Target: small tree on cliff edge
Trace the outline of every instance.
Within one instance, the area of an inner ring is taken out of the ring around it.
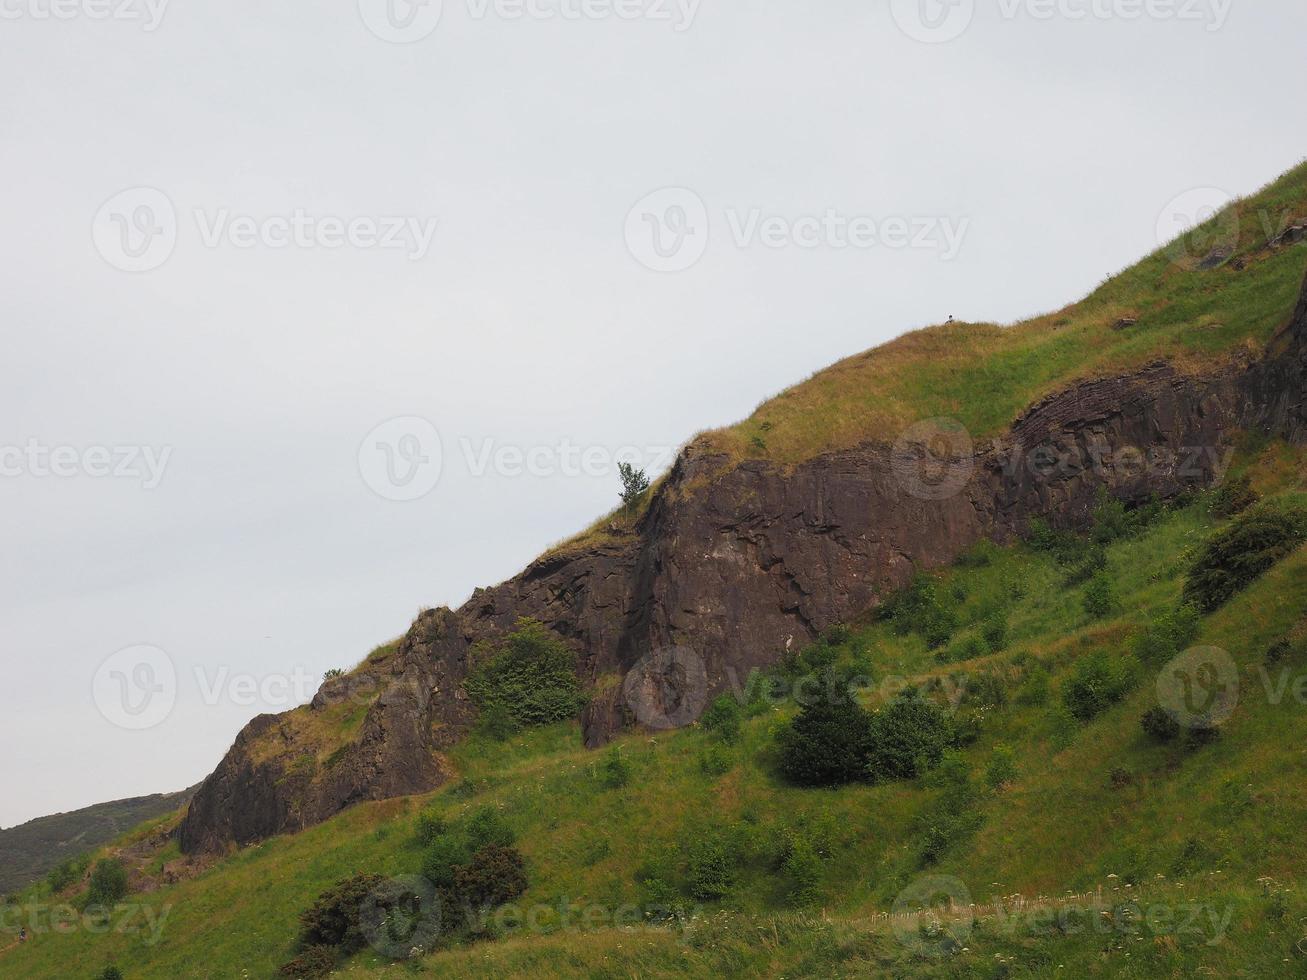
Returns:
[[[644,470],[636,470],[632,464],[624,462],[618,462],[619,472],[623,487],[621,497],[624,507],[629,510],[634,508],[643,495],[648,491],[650,483]]]

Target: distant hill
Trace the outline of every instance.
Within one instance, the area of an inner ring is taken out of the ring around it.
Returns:
[[[144,821],[178,809],[190,799],[194,791],[194,787],[177,793],[152,795],[99,804],[75,811],[38,818],[10,829],[0,830],[0,893],[14,891],[41,877],[63,860],[96,849]]]

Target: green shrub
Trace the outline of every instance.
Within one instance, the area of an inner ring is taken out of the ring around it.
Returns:
[[[1007,647],[1009,626],[1007,614],[1001,610],[993,614],[986,620],[982,629],[982,636],[991,654],[1000,652]]]
[[[778,734],[781,773],[792,783],[809,786],[831,786],[849,783],[864,777],[870,741],[871,718],[848,693],[829,685],[826,693],[804,705],[796,718]]]
[[[989,539],[981,539],[958,558],[956,564],[963,568],[982,568],[991,566],[1001,554],[1001,550],[997,544]]]
[[[468,863],[454,870],[454,890],[459,900],[477,909],[496,908],[520,896],[528,887],[523,856],[515,847],[490,844],[477,851]]]
[[[422,811],[417,818],[415,828],[415,836],[418,842],[423,845],[429,845],[437,838],[445,834],[448,829],[447,823],[443,816],[431,809]]]
[[[795,907],[808,907],[815,903],[818,896],[818,887],[823,871],[823,860],[814,844],[806,835],[794,835],[789,844],[781,868],[788,885],[787,901]]]
[[[935,864],[951,849],[970,837],[979,827],[984,819],[976,807],[976,794],[971,781],[970,768],[964,757],[954,751],[943,756],[938,766],[927,778],[928,787],[940,791],[934,801],[920,813],[914,828],[918,847],[917,856],[919,864],[924,867]]]
[[[996,790],[1015,780],[1017,773],[1014,750],[1007,745],[999,744],[995,748],[986,767],[985,776],[986,783],[992,788]]]
[[[729,751],[722,746],[713,745],[706,748],[699,756],[699,767],[704,774],[710,777],[717,777],[723,775],[733,767],[734,761]]]
[[[80,855],[80,856],[64,860],[48,873],[47,882],[52,892],[59,893],[63,891],[81,878],[89,864],[89,855]]]
[[[484,712],[495,710],[507,713],[519,726],[533,726],[549,724],[576,716],[586,702],[573,669],[574,656],[558,637],[536,620],[521,619],[500,650],[488,656],[482,655],[465,680],[464,686],[473,703]]]
[[[488,846],[511,847],[516,843],[516,835],[502,815],[495,807],[488,805],[479,808],[469,817],[465,830],[465,838],[470,850],[476,851]]]
[[[847,643],[852,637],[852,632],[850,628],[843,624],[836,624],[829,627],[823,632],[822,637],[826,644],[832,647],[840,647]]]
[[[884,707],[871,718],[867,774],[875,781],[914,778],[939,763],[946,748],[953,743],[955,736],[953,725],[940,707],[912,692],[907,692]]]
[[[433,839],[429,844],[424,854],[421,868],[422,874],[438,888],[448,890],[454,887],[456,869],[466,863],[471,858],[471,850],[467,844],[460,836],[446,833]]]
[[[1134,672],[1132,663],[1124,657],[1114,657],[1101,650],[1082,657],[1077,663],[1062,689],[1062,702],[1071,714],[1082,722],[1090,720],[1108,707],[1124,698],[1134,684]]]
[[[95,865],[91,875],[89,888],[86,898],[86,906],[95,906],[112,907],[128,893],[128,882],[126,870],[122,862],[116,859],[100,859]]]
[[[1050,676],[1046,668],[1041,663],[1034,663],[1027,670],[1021,686],[1018,690],[1015,700],[1019,704],[1024,706],[1041,705],[1047,703],[1050,692]]]
[[[1299,547],[1307,536],[1307,521],[1302,513],[1278,511],[1267,507],[1260,507],[1240,515],[1226,528],[1213,536],[1189,573],[1184,592],[1185,601],[1191,602],[1204,612],[1211,612],[1223,605]]]
[[[695,835],[687,849],[687,879],[690,895],[698,900],[716,901],[726,897],[734,887],[737,880],[741,854],[741,847],[737,835],[723,830],[711,830]]]
[[[1086,548],[1077,560],[1072,564],[1064,580],[1067,586],[1074,586],[1089,582],[1108,568],[1108,557],[1106,549],[1100,544],[1094,544]]]
[[[124,976],[121,970],[117,967],[113,965],[108,965],[97,975],[96,980],[124,980]]]
[[[1219,519],[1229,519],[1247,510],[1260,501],[1260,495],[1252,488],[1250,478],[1246,475],[1234,480],[1228,480],[1212,491],[1211,498],[1211,513]]]
[[[700,724],[708,731],[728,742],[734,742],[739,738],[744,711],[738,699],[729,694],[723,694],[714,700],[700,718]]]
[[[330,946],[319,945],[307,948],[292,960],[281,967],[279,973],[283,976],[300,980],[317,980],[328,976],[335,970],[337,963],[337,952]]]
[[[1141,663],[1157,666],[1167,663],[1190,645],[1197,636],[1201,627],[1201,616],[1192,605],[1184,604],[1164,614],[1153,621],[1135,641],[1134,653]]]
[[[935,580],[929,576],[919,573],[908,587],[892,596],[881,609],[881,618],[887,620],[896,634],[905,636],[914,632],[922,636],[930,650],[941,648],[949,642],[958,624],[956,610],[940,598]]]
[[[983,709],[1000,708],[1006,706],[1008,699],[1007,687],[1003,680],[995,674],[987,672],[969,678],[966,682],[964,699],[967,703]]]
[[[1172,715],[1160,707],[1155,706],[1147,711],[1141,718],[1141,725],[1145,734],[1155,741],[1165,743],[1173,741],[1180,733],[1180,725]]]
[[[631,779],[633,768],[629,760],[625,755],[620,747],[614,746],[606,753],[604,758],[598,767],[601,783],[605,788],[614,789],[626,786]]]
[[[1110,578],[1104,573],[1099,573],[1092,578],[1086,587],[1083,600],[1085,611],[1093,618],[1100,619],[1105,617],[1118,608],[1119,604],[1115,589]]]
[[[507,705],[499,702],[493,702],[481,711],[476,723],[475,731],[497,741],[505,741],[521,731],[521,726]]]
[[[387,881],[382,876],[373,874],[356,874],[350,878],[341,880],[319,896],[312,906],[301,914],[301,946],[307,951],[313,947],[333,947],[348,955],[363,948],[368,944],[360,921],[363,904]]]

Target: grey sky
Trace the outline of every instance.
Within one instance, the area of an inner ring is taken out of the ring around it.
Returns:
[[[616,503],[614,452],[640,446],[650,464],[701,429],[745,417],[760,400],[835,359],[947,316],[1008,321],[1064,304],[1152,249],[1174,199],[1195,187],[1248,193],[1302,158],[1301,51],[1307,12],[1300,4],[1122,0],[925,5],[940,21],[915,20],[916,0],[701,0],[541,0],[529,6],[450,0],[428,36],[433,6],[386,20],[384,5],[112,0],[0,0],[0,314],[5,370],[0,395],[0,529],[0,648],[4,657],[0,825],[121,796],[179,788],[206,775],[250,716],[286,707],[276,680],[353,664],[375,644],[401,633],[420,606],[460,603],[475,586],[500,580]],[[118,650],[144,644],[164,650],[177,673],[176,704],[155,726],[132,731],[107,718],[92,690],[161,676],[96,671]],[[376,441],[390,439],[400,469],[430,446],[401,427],[363,438],[397,416],[429,419],[443,446],[439,483],[416,502],[390,501],[369,486],[384,478]],[[666,225],[660,253],[638,202],[667,187],[689,190],[650,199]],[[60,448],[73,476],[48,475],[27,448]],[[171,449],[160,476],[114,448]],[[677,228],[702,231],[700,201],[709,233],[676,254]],[[155,252],[113,249],[150,229]],[[139,187],[165,195],[176,221],[140,197]],[[913,39],[933,23],[956,38],[938,44]],[[516,475],[512,450],[535,451],[530,474]]]

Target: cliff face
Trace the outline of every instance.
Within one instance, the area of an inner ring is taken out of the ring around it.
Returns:
[[[1307,442],[1307,287],[1292,320],[1263,357],[1205,377],[1184,376],[1161,362],[1124,377],[1084,382],[1041,401],[1017,418],[1003,438],[976,446],[958,426],[942,419],[788,468],[757,459],[736,463],[691,446],[684,451],[634,531],[598,547],[545,557],[505,584],[477,592],[461,609],[424,612],[386,663],[324,686],[309,711],[351,701],[369,705],[359,735],[324,776],[294,772],[291,745],[265,759],[251,747],[275,735],[279,719],[266,715],[252,722],[197,794],[179,834],[187,853],[246,843],[320,821],[352,803],[430,790],[445,778],[437,752],[465,731],[475,716],[461,689],[472,643],[501,636],[522,616],[537,618],[566,639],[577,653],[578,672],[595,690],[583,722],[587,744],[598,745],[628,723],[664,728],[693,721],[708,699],[831,626],[864,612],[920,569],[946,565],[983,536],[1005,541],[1024,532],[1036,515],[1065,528],[1086,524],[1101,486],[1126,501],[1210,486],[1223,477],[1236,433],[1248,427]]]

